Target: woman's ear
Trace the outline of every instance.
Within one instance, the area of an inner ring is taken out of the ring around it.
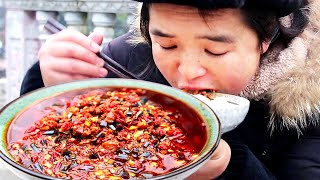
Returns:
[[[268,50],[270,43],[270,41],[264,41],[262,44],[261,54],[263,54]]]

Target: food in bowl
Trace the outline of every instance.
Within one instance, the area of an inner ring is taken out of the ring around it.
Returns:
[[[196,114],[189,109],[186,111],[182,104],[172,104],[169,100],[158,95],[142,89],[121,88],[113,89],[98,89],[74,92],[68,96],[57,96],[39,108],[29,109],[15,118],[8,129],[7,138],[9,151],[17,163],[36,172],[59,178],[84,179],[118,179],[149,178],[167,173],[186,165],[197,157],[207,142],[206,126]]]
[[[167,86],[150,82],[138,80],[122,79],[113,78],[111,79],[90,79],[66,83],[48,87],[42,88],[22,96],[9,103],[5,107],[0,110],[0,135],[2,138],[0,141],[0,159],[9,170],[22,179],[48,179],[52,180],[61,179],[44,174],[31,168],[30,169],[17,162],[9,152],[8,148],[10,142],[19,142],[17,141],[28,134],[24,132],[49,113],[53,107],[60,108],[63,102],[66,106],[68,101],[72,100],[81,94],[85,94],[92,91],[101,89],[109,91],[120,90],[124,88],[135,90],[140,89],[146,92],[144,97],[148,97],[148,102],[153,102],[157,103],[166,110],[170,109],[174,112],[180,111],[185,118],[180,118],[176,126],[186,133],[187,137],[193,132],[195,139],[192,141],[203,141],[205,145],[197,147],[201,149],[194,159],[178,168],[172,170],[152,177],[153,180],[166,179],[183,179],[195,172],[209,160],[219,143],[221,133],[220,122],[215,113],[208,105],[189,94],[177,89]],[[111,177],[117,179],[123,178],[120,176]],[[42,168],[36,165],[42,172]],[[89,172],[91,168],[86,166]],[[28,148],[33,149],[30,145]],[[54,132],[46,132],[50,134]],[[145,175],[149,177],[147,172]],[[135,178],[140,179],[140,177],[135,177]],[[204,131],[204,134],[200,134]],[[108,165],[108,163],[103,164]]]
[[[212,90],[206,89],[202,90],[183,90],[186,91],[188,93],[189,93],[195,96],[203,96],[210,100],[214,100],[214,99],[216,96],[216,92]]]

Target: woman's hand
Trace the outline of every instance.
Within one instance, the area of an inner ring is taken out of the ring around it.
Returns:
[[[197,171],[186,179],[189,180],[208,180],[216,178],[222,174],[224,172],[228,165],[230,160],[231,154],[231,150],[229,146],[225,141],[221,139],[220,143],[208,162]]]
[[[107,74],[107,70],[103,68],[103,60],[96,55],[100,48],[103,39],[103,35],[99,33],[94,32],[88,37],[77,31],[71,30],[64,30],[56,34],[51,35],[47,41],[42,46],[39,51],[38,56],[40,63],[40,67],[43,80],[45,86],[48,86],[70,81],[83,79],[95,77],[105,77]]]

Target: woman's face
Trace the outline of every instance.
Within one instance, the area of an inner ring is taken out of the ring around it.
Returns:
[[[246,25],[240,10],[234,9],[222,9],[213,11],[204,17],[200,16],[197,8],[167,4],[153,4],[150,8],[150,18],[149,31],[152,43],[152,50],[154,59],[157,66],[169,83],[174,87],[193,90],[208,89],[231,94],[238,94],[248,83],[252,78],[257,70],[261,53],[260,46],[256,33]]]

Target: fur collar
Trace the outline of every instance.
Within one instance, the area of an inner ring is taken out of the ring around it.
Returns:
[[[319,56],[320,48],[320,35],[318,32],[320,28],[320,0],[311,0],[309,6],[309,22],[302,34],[295,38],[290,42],[289,47],[284,49],[281,43],[277,43],[266,55],[262,60],[260,69],[245,90],[240,94],[250,99],[259,100],[263,98],[269,100],[271,118],[269,125],[271,132],[277,129],[291,129],[296,130],[300,135],[308,126],[319,125],[320,106],[320,60]],[[290,17],[285,17],[282,22],[286,22]]]

